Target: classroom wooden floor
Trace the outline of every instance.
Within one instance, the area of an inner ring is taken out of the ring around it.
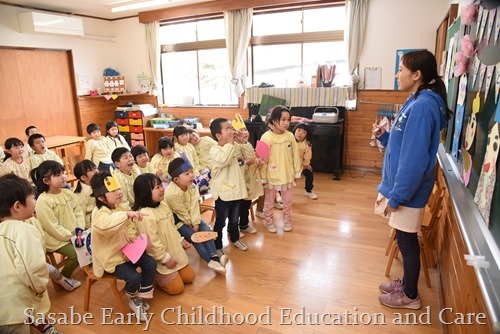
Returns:
[[[157,289],[151,303],[152,320],[147,330],[152,333],[345,333],[443,333],[438,314],[440,309],[437,269],[430,269],[432,288],[427,288],[422,275],[419,286],[423,307],[417,311],[391,309],[379,304],[378,284],[389,279],[384,276],[387,258],[384,254],[388,241],[389,229],[384,219],[373,214],[373,205],[380,176],[371,174],[362,177],[360,172],[353,171],[354,178],[344,171],[341,181],[334,181],[329,174],[315,173],[315,190],[319,197],[315,202],[304,195],[302,179],[294,189],[293,208],[293,231],[280,235],[268,233],[259,217],[254,225],[258,230],[257,234],[247,235],[242,239],[248,246],[248,251],[242,252],[230,245],[224,235],[225,252],[230,258],[225,276],[218,275],[209,269],[193,249],[188,251],[190,262],[197,274],[195,281],[179,296],[170,296]],[[92,288],[90,312],[93,318],[87,315],[87,324],[56,326],[65,333],[143,333],[147,324],[110,324],[114,320],[120,321],[119,313],[129,312],[128,307],[118,304],[106,283],[98,282]],[[48,283],[52,305],[51,312],[62,312],[70,319],[72,311],[83,315],[84,285],[72,293]],[[402,276],[402,267],[400,257],[393,263],[391,280]],[[214,321],[213,310],[218,312],[216,320],[220,320],[222,312],[225,325],[209,325]],[[74,276],[84,282],[85,274],[78,268]],[[248,322],[238,325],[245,316]],[[401,324],[393,324],[398,320],[403,320]],[[204,310],[205,319],[199,314]],[[276,217],[281,214],[275,209]]]

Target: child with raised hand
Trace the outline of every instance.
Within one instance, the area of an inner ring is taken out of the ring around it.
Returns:
[[[189,143],[194,147],[199,160],[200,170],[211,170],[212,161],[211,161],[209,152],[211,147],[217,144],[215,140],[208,136],[201,137],[197,131],[193,129],[188,129],[189,137]]]
[[[132,147],[130,151],[133,156],[135,161],[141,172],[142,173],[155,173],[152,165],[149,158],[149,153],[146,147],[142,145],[137,145]]]
[[[43,235],[33,226],[23,222],[33,216],[36,201],[35,201],[33,188],[27,180],[12,174],[0,177],[0,265],[2,269],[0,276],[3,286],[2,297],[10,302],[3,302],[0,306],[0,333],[30,333],[29,320],[26,315],[26,310],[32,308],[30,315],[39,321],[39,315],[48,313],[50,306],[49,296],[46,290],[49,278],[43,245]],[[42,321],[40,323],[31,325],[43,333],[58,333],[53,326]]]
[[[99,171],[108,171],[110,167],[115,167],[111,158],[111,155],[113,150],[107,145],[106,138],[101,135],[101,131],[99,125],[93,123],[89,123],[86,129],[91,138],[87,140],[86,145],[86,151],[85,158],[94,162],[98,167]]]
[[[118,125],[116,121],[112,120],[113,121],[108,121],[106,124],[106,137],[105,137],[107,145],[112,152],[115,149],[120,147],[124,147],[130,150],[130,146],[129,145],[125,139],[120,133],[119,135]]]
[[[130,211],[128,207],[122,204],[123,194],[117,179],[108,172],[96,173],[91,181],[93,195],[96,199],[96,206],[92,214],[92,249],[93,271],[97,277],[101,277],[106,272],[112,274],[116,277],[125,281],[125,291],[129,301],[129,306],[135,313],[138,320],[145,320],[149,304],[142,300],[153,298],[153,283],[156,270],[156,262],[145,251],[136,263],[133,263],[126,258],[121,250],[127,243],[131,243],[139,234],[135,224],[143,219],[143,214],[136,211]],[[141,268],[141,272],[137,272],[137,268]]]
[[[0,176],[8,174],[14,174],[27,180],[31,182],[30,175],[30,170],[31,170],[28,158],[26,158],[24,148],[24,143],[20,139],[11,137],[7,139],[4,146],[6,153],[3,164],[0,169]]]
[[[37,167],[44,161],[49,160],[53,160],[63,164],[62,160],[54,151],[48,150],[46,145],[45,138],[42,134],[37,133],[32,135],[28,139],[28,143],[31,148],[34,152],[29,157],[30,168],[33,169]]]
[[[132,155],[128,149],[124,147],[121,147],[114,150],[112,154],[112,159],[114,163],[117,168],[115,171],[115,176],[119,183],[123,192],[124,198],[122,203],[131,207],[135,201],[133,189],[133,184],[135,180],[141,173],[140,169],[135,163],[135,161]]]
[[[195,273],[189,264],[189,260],[185,250],[192,246],[180,235],[175,226],[173,215],[169,207],[164,201],[164,189],[161,180],[154,174],[147,173],[139,176],[134,183],[134,191],[136,199],[133,209],[138,211],[144,215],[142,221],[137,222],[139,231],[147,235],[148,241],[146,252],[157,261],[157,266],[155,280],[162,290],[173,295],[180,294],[184,289],[184,285],[192,283],[195,277]]]
[[[220,257],[224,254],[222,250],[222,231],[225,226],[226,219],[228,219],[228,231],[231,244],[242,251],[246,251],[247,247],[239,238],[239,230],[238,225],[240,200],[248,197],[244,177],[235,155],[234,132],[231,122],[224,118],[217,118],[211,122],[210,128],[213,138],[217,139],[218,145],[211,146],[210,155],[212,162],[212,194],[215,201],[216,220],[214,227],[214,231],[218,233],[215,243]]]
[[[151,162],[155,174],[164,182],[170,182],[168,175],[168,164],[175,158],[180,156],[174,149],[174,143],[170,137],[161,137],[158,142],[158,153],[155,154],[152,159]]]
[[[85,228],[85,220],[83,211],[76,196],[71,190],[64,188],[66,185],[66,176],[64,168],[59,162],[48,160],[41,163],[40,166],[32,170],[31,175],[32,179],[40,194],[37,201],[36,206],[37,217],[40,222],[45,233],[45,240],[48,252],[55,252],[67,257],[67,260],[61,273],[64,277],[71,278],[74,271],[79,265],[76,252],[71,242],[71,238],[77,228]],[[80,282],[74,279],[71,279],[73,286],[76,288],[80,286]]]
[[[240,201],[239,228],[242,233],[254,234],[258,231],[250,225],[249,216],[252,200],[261,196],[264,194],[260,173],[261,162],[256,159],[253,146],[248,141],[249,133],[246,127],[237,131],[235,136],[236,146],[235,151],[244,175],[248,196]]]
[[[297,124],[293,129],[293,132],[298,145],[299,156],[302,166],[302,173],[305,178],[305,195],[311,199],[315,200],[319,197],[312,191],[314,186],[313,184],[314,178],[313,170],[310,164],[312,156],[312,139],[313,135],[312,131],[310,127],[307,123],[302,123]]]
[[[179,232],[188,242],[192,243],[191,238],[194,232],[205,231],[211,231],[211,227],[201,219],[199,203],[199,192],[196,185],[193,183],[194,177],[193,168],[190,162],[182,158],[176,158],[170,163],[168,173],[172,177],[172,181],[168,186],[165,193],[165,200],[179,221],[176,225]],[[226,274],[225,264],[229,261],[226,255],[218,256],[213,239],[199,243],[193,243],[194,247],[200,256],[207,262],[208,266],[220,274]]]
[[[302,167],[299,157],[298,146],[293,134],[287,130],[289,128],[291,115],[289,110],[286,107],[278,105],[273,108],[267,120],[267,125],[270,130],[264,133],[260,139],[270,147],[270,155],[267,161],[262,168],[262,175],[265,192],[265,199],[264,208],[265,224],[269,232],[276,233],[277,229],[273,221],[273,215],[274,201],[276,197],[276,192],[280,190],[283,203],[283,215],[284,231],[288,232],[292,230],[292,188],[295,184],[294,180],[300,178]]]
[[[173,137],[175,145],[174,147],[176,152],[182,151],[187,157],[193,166],[193,171],[196,176],[200,175],[199,168],[200,170],[199,160],[196,151],[193,146],[189,142],[190,135],[189,131],[186,127],[182,125],[177,125],[179,126],[174,127],[173,133]]]
[[[92,195],[91,180],[94,175],[98,172],[96,165],[91,161],[86,159],[74,165],[73,171],[73,175],[79,180],[75,189],[74,188],[74,192],[78,199],[78,201],[85,215],[85,229],[91,228],[91,214],[96,204],[95,199]]]

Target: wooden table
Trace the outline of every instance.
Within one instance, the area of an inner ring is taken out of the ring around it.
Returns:
[[[173,137],[173,128],[161,129],[156,129],[148,127],[143,128],[145,140],[145,145],[149,152],[150,157],[151,157],[158,152],[158,140],[162,137],[166,136]],[[196,129],[200,136],[211,136],[210,128],[204,128],[202,129]]]

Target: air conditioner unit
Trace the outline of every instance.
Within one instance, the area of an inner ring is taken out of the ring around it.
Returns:
[[[34,12],[19,13],[20,28],[22,33],[37,34],[57,34],[77,36],[84,36],[83,21],[81,18]]]

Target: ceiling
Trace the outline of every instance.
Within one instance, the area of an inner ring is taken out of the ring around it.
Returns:
[[[83,16],[88,16],[105,19],[116,19],[138,15],[139,12],[172,7],[209,1],[214,1],[212,0],[171,0],[172,2],[167,4],[149,7],[137,10],[129,10],[115,13],[111,12],[111,6],[121,4],[125,4],[137,2],[143,2],[141,1],[115,0],[1,0],[0,4],[11,4],[25,8],[32,9],[36,9],[52,11],[60,13],[75,14]]]

